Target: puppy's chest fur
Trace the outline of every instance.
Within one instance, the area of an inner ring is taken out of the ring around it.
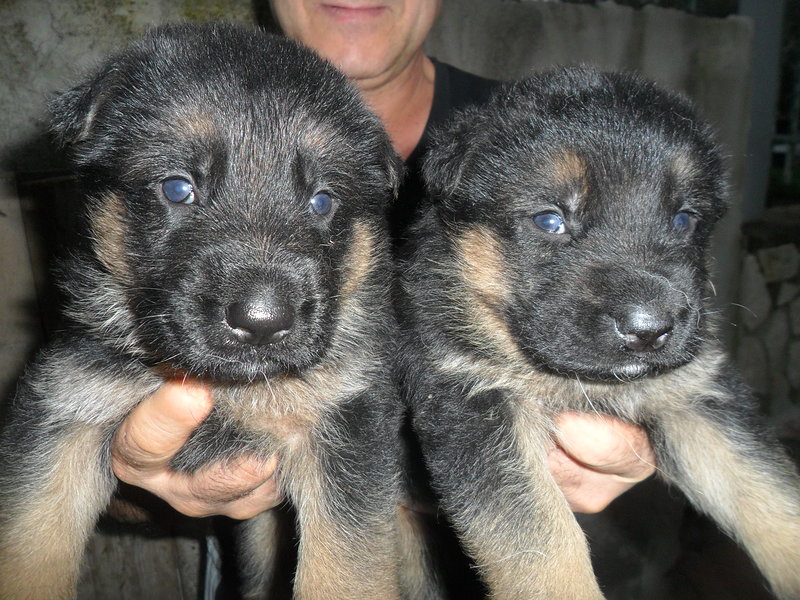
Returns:
[[[175,468],[192,471],[213,461],[232,457],[244,451],[253,452],[265,458],[277,452],[287,460],[294,459],[301,461],[305,453],[313,450],[314,441],[319,439],[320,430],[330,425],[330,415],[343,405],[377,385],[351,364],[334,362],[320,365],[299,375],[285,375],[245,385],[217,383],[212,388],[214,409],[172,463]]]
[[[467,392],[467,397],[494,390],[502,392],[499,396],[518,419],[550,420],[554,415],[566,411],[608,414],[620,419],[636,422],[645,421],[657,413],[683,410],[712,396],[723,398],[726,394],[715,384],[726,358],[718,349],[711,347],[705,349],[694,361],[665,374],[634,381],[601,382],[554,374],[530,366],[522,356],[510,357],[506,360],[478,358],[463,352],[452,351],[441,355],[436,362],[435,369],[444,380],[460,383]]]

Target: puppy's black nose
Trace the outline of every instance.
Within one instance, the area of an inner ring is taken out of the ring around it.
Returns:
[[[292,305],[270,290],[260,290],[249,297],[229,305],[226,310],[226,321],[238,341],[253,345],[264,345],[278,343],[288,334],[294,323],[294,311]]]
[[[636,308],[628,312],[623,318],[615,320],[617,332],[624,344],[628,349],[641,352],[658,350],[664,346],[671,336],[674,326],[674,322],[672,316],[655,313],[640,308]]]

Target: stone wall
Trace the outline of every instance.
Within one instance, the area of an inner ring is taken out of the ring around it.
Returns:
[[[52,149],[42,138],[46,119],[45,100],[56,91],[77,82],[80,76],[101,58],[154,24],[182,20],[202,20],[220,18],[247,23],[255,21],[255,12],[251,0],[199,0],[190,2],[182,0],[6,0],[0,3],[0,126],[0,164],[4,170],[36,170],[50,167],[53,163]]]
[[[745,229],[745,252],[742,259],[740,286],[738,297],[739,310],[735,320],[738,325],[736,352],[737,364],[744,378],[762,401],[764,411],[771,416],[780,434],[800,441],[800,241],[800,204],[789,207],[779,207],[768,210],[762,218]]]

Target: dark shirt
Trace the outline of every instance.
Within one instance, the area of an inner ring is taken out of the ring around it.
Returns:
[[[435,68],[434,93],[432,107],[422,137],[414,150],[406,161],[407,172],[398,196],[389,213],[389,218],[392,237],[395,241],[402,242],[405,230],[411,221],[424,191],[420,170],[423,157],[428,145],[429,132],[438,125],[444,123],[454,111],[469,105],[482,104],[487,101],[493,89],[499,82],[471,74],[431,58]]]

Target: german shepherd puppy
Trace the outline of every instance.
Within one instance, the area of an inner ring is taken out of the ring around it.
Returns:
[[[755,404],[719,347],[710,315],[707,257],[711,229],[725,209],[724,167],[708,126],[699,119],[687,101],[632,76],[607,74],[584,68],[554,70],[498,89],[488,106],[462,112],[436,135],[423,168],[431,200],[411,234],[413,248],[403,273],[404,380],[414,411],[413,422],[443,507],[479,569],[493,599],[586,599],[603,597],[592,573],[586,541],[546,465],[546,452],[553,443],[553,415],[566,410],[600,413],[643,425],[651,435],[660,473],[745,547],[781,599],[800,598],[800,484],[793,465],[757,420]]]
[[[343,75],[313,54],[290,41],[254,30],[219,24],[166,26],[155,30],[103,64],[87,81],[58,97],[52,104],[53,128],[60,142],[72,146],[78,177],[86,189],[89,248],[73,256],[60,275],[69,297],[67,327],[33,362],[22,379],[0,442],[0,598],[53,600],[73,597],[84,544],[116,487],[109,460],[110,440],[123,418],[168,377],[192,376],[213,386],[214,410],[174,461],[175,469],[187,471],[246,452],[281,455],[280,482],[298,512],[299,562],[294,584],[295,598],[328,600],[398,598],[394,518],[398,499],[400,403],[387,366],[388,344],[396,335],[390,300],[391,270],[383,208],[398,185],[400,164],[381,125]],[[248,524],[248,597],[262,597],[269,587],[267,537],[272,527],[269,513]]]

